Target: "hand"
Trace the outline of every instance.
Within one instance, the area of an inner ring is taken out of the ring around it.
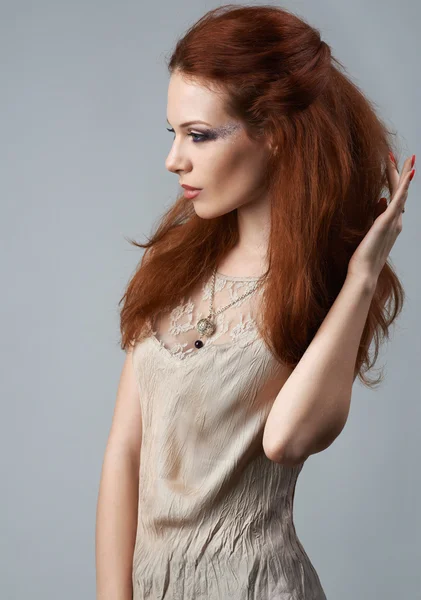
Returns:
[[[389,254],[402,228],[402,212],[405,206],[412,172],[412,161],[410,157],[405,160],[402,171],[400,175],[394,162],[390,156],[387,165],[387,175],[392,197],[388,205],[386,198],[381,198],[378,202],[375,209],[375,219],[373,224],[358,246],[351,258],[348,265],[348,274],[376,281],[387,260]]]

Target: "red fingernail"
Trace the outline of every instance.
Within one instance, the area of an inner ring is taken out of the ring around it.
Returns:
[[[412,157],[411,165],[411,169],[413,167],[416,159],[415,153]]]
[[[413,178],[415,174],[415,169],[412,169],[412,170],[410,174],[409,180],[411,181]]]
[[[392,152],[390,151],[389,150],[389,155],[394,164],[396,165],[396,161],[394,156]]]

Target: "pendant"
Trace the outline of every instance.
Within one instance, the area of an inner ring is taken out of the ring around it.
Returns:
[[[196,328],[201,335],[210,336],[215,330],[216,326],[210,318],[202,318],[197,322]],[[203,341],[199,339],[195,341],[195,348],[200,348],[204,346]]]
[[[209,336],[215,331],[215,327],[216,327],[213,321],[208,317],[209,318],[203,318],[199,320],[196,326],[197,329],[202,335]]]

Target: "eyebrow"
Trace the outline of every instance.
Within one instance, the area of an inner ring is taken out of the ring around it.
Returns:
[[[199,123],[207,125],[210,127],[212,126],[208,123],[204,121],[200,120],[195,120],[193,121],[189,121],[184,123],[180,125],[181,128],[186,127],[193,124]],[[168,117],[167,119],[167,123],[170,125],[172,124],[168,121]]]

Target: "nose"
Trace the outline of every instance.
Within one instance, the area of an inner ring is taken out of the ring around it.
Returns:
[[[179,170],[176,165],[176,163],[174,159],[168,155],[167,160],[166,158],[165,165],[166,169],[170,172],[177,173],[178,169]]]
[[[178,174],[181,171],[185,171],[189,169],[190,162],[188,158],[182,155],[179,149],[178,150],[175,143],[174,143],[165,161],[165,166],[168,171]]]

